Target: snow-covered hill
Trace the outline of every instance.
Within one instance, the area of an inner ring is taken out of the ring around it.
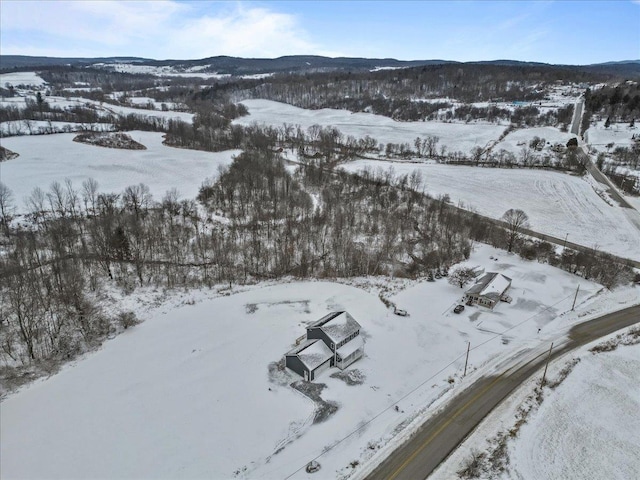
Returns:
[[[20,210],[25,208],[24,200],[37,187],[47,190],[52,182],[56,181],[62,184],[66,178],[70,179],[76,188],[80,189],[85,178],[93,178],[98,181],[101,191],[119,193],[127,186],[142,183],[148,185],[155,198],[159,200],[169,189],[176,188],[183,198],[195,198],[203,180],[217,176],[219,166],[230,164],[233,156],[240,152],[236,150],[215,153],[169,147],[162,144],[163,133],[134,131],[129,133],[134,140],[146,146],[148,150],[131,150],[109,149],[73,142],[74,133],[66,134],[12,137],[3,139],[2,145],[21,156],[2,164],[1,181],[12,190]]]

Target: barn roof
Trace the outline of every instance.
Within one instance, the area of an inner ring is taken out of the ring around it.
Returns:
[[[307,328],[321,328],[332,340],[336,344],[353,334],[361,328],[360,324],[349,314],[345,311],[339,311],[337,312],[332,312],[324,317],[308,326]]]
[[[306,340],[306,341],[286,354],[288,356],[297,355],[298,357],[310,371],[313,370],[328,360],[333,357],[333,353],[326,345],[323,341],[316,339]]]

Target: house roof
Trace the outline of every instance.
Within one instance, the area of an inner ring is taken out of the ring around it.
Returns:
[[[337,352],[343,359],[347,357],[360,348],[364,348],[364,341],[363,336],[359,335],[354,338],[338,349]]]
[[[316,339],[307,340],[297,347],[288,352],[286,356],[298,355],[298,357],[310,371],[313,370],[328,360],[333,357],[333,353],[326,345],[323,341]]]
[[[477,295],[499,300],[500,296],[511,286],[511,278],[507,277],[504,275],[494,272],[489,272],[480,278],[473,286],[468,289],[466,293]]]
[[[321,328],[330,338],[336,344],[348,337],[360,329],[361,325],[349,314],[345,311],[339,311],[337,312],[332,312],[324,317],[308,326],[307,328]]]

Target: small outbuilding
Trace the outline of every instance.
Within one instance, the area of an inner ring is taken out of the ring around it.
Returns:
[[[507,301],[508,297],[506,294],[511,285],[512,279],[496,272],[490,272],[485,274],[471,287],[465,293],[465,301],[469,304],[476,304],[493,309],[496,304],[502,300]]]

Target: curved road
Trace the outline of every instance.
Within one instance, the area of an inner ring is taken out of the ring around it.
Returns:
[[[546,360],[547,351],[534,354],[525,362],[521,361],[496,376],[482,377],[471,386],[452,399],[444,409],[426,421],[408,442],[402,445],[379,465],[367,478],[373,480],[418,480],[427,478],[433,471],[476,427],[498,404],[540,369]],[[552,359],[623,328],[640,322],[640,304],[598,318],[575,326],[570,331],[568,340],[554,349],[551,355]]]

